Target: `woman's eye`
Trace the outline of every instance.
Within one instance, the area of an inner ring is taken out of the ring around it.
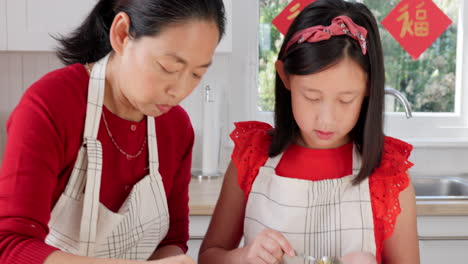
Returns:
[[[202,78],[201,75],[199,75],[194,73],[192,74],[195,79],[201,79]]]
[[[354,100],[354,98],[350,99],[340,99],[340,103],[345,104],[351,104]]]
[[[165,73],[170,74],[176,73],[177,71],[170,69],[169,68],[164,66],[163,64],[159,63],[158,63],[160,67]]]

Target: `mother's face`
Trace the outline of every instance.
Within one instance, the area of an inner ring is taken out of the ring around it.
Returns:
[[[190,94],[199,83],[201,79],[211,64],[213,55],[220,38],[218,28],[215,22],[202,20],[191,20],[184,23],[171,25],[165,28],[156,36],[140,38],[136,40],[129,38],[123,43],[121,52],[116,52],[120,56],[118,83],[122,92],[133,108],[148,116],[159,116],[169,111],[171,106],[177,105]]]

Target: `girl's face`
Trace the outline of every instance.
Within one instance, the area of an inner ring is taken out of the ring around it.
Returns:
[[[358,120],[363,100],[367,94],[367,75],[360,66],[351,59],[346,57],[337,64],[321,72],[307,75],[289,75],[289,86],[291,90],[292,108],[294,117],[300,129],[301,139],[301,143],[310,148],[325,149],[338,147],[348,142],[349,138],[348,134],[354,127]]]
[[[122,51],[119,66],[118,85],[131,107],[145,115],[152,116],[159,116],[169,111],[171,107],[176,106],[191,93],[198,84],[212,62],[212,57],[220,37],[217,25],[213,22],[198,20],[194,20],[178,25],[167,26],[159,35],[152,37],[143,37],[137,40],[129,40]]]

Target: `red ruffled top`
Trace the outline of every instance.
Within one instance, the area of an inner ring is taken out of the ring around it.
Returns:
[[[380,263],[384,240],[389,238],[393,232],[397,217],[401,211],[399,200],[399,193],[407,187],[410,181],[406,171],[413,165],[408,159],[412,149],[412,145],[391,137],[384,137],[384,151],[380,165],[369,178],[369,184],[373,214],[376,246],[376,258]],[[286,150],[276,169],[277,174],[285,177],[310,180],[314,181],[344,177],[352,173],[352,157],[353,143],[348,143],[338,148],[322,150],[310,149],[291,144]],[[232,155],[232,160],[238,170],[238,183],[247,198],[260,167],[264,165],[268,158],[268,149],[271,142],[271,136],[267,133],[272,127],[266,123],[254,121],[235,123],[236,127],[230,136],[235,145]]]

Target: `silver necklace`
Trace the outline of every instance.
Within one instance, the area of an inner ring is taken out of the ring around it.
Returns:
[[[134,159],[141,155],[145,146],[147,141],[147,137],[145,135],[145,138],[143,142],[141,147],[137,153],[133,155],[129,154],[120,148],[116,142],[108,126],[108,125],[104,112],[102,112],[103,120],[108,134],[115,147],[119,150],[119,152],[126,156],[127,159],[130,160]]]
[[[123,150],[119,146],[116,142],[109,128],[104,112],[102,112],[103,119],[105,126],[105,127],[110,138],[114,145],[119,151],[121,153],[125,156],[126,156],[127,160],[131,160],[136,158],[141,155],[145,146],[147,141],[147,137],[145,135],[145,138],[139,151],[134,155],[129,154]],[[90,76],[91,76],[91,70],[89,64],[85,64],[85,66]]]

